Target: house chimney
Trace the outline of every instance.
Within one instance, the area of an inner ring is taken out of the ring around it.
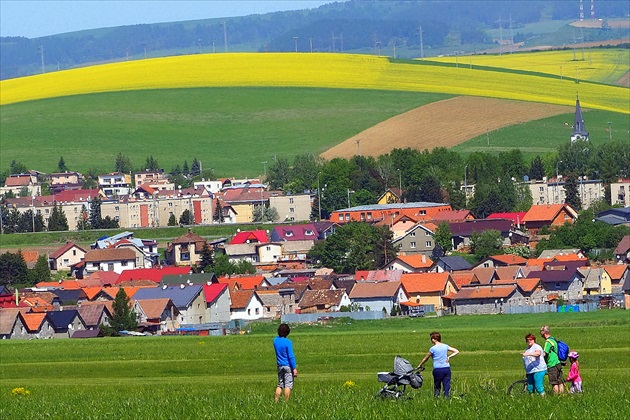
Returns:
[[[181,284],[180,287],[180,289],[184,289],[185,288],[185,284]]]
[[[422,254],[422,263],[426,263],[426,255],[424,254]]]

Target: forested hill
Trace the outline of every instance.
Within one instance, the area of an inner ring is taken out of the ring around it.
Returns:
[[[311,51],[349,52],[392,55],[402,58],[451,54],[455,51],[478,51],[496,46],[499,41],[509,39],[515,42],[535,39],[541,36],[527,28],[529,24],[543,21],[576,20],[579,16],[579,1],[424,1],[349,0],[328,4],[315,9],[219,19],[125,26],[82,31],[31,39],[20,37],[0,37],[0,78],[4,79],[104,62],[172,55],[215,52],[260,51]],[[627,17],[627,3],[623,1],[596,0],[596,15],[605,19]],[[627,32],[599,28],[579,31],[578,36],[584,41],[627,36]],[[563,45],[576,37],[575,28],[564,30],[564,38],[555,45]],[[588,16],[590,4],[585,0],[585,8]]]

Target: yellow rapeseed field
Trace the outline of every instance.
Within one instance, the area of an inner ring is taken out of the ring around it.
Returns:
[[[485,66],[538,72],[563,77],[611,84],[615,84],[620,78],[630,70],[630,49],[589,49],[575,48],[577,49],[509,54],[478,55],[451,57],[428,58],[427,61],[432,61],[452,63],[456,62],[463,67]]]
[[[52,97],[112,91],[173,88],[238,86],[280,86],[393,90],[421,92],[434,92],[511,99],[573,106],[577,93],[585,108],[599,109],[630,114],[628,88],[587,83],[577,84],[569,80],[560,80],[544,77],[470,69],[465,67],[455,68],[390,62],[387,58],[364,55],[318,53],[226,53],[182,56],[122,62],[0,81],[0,105]]]

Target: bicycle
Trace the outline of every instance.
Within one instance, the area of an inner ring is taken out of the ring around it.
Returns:
[[[507,391],[507,395],[518,395],[527,393],[527,379],[521,379],[514,382],[508,387]]]

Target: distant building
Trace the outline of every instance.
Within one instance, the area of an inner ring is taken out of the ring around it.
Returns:
[[[576,98],[576,104],[575,115],[573,127],[573,132],[571,136],[571,141],[572,143],[579,140],[585,141],[589,141],[589,134],[585,128],[584,121],[580,104],[579,98]]]

